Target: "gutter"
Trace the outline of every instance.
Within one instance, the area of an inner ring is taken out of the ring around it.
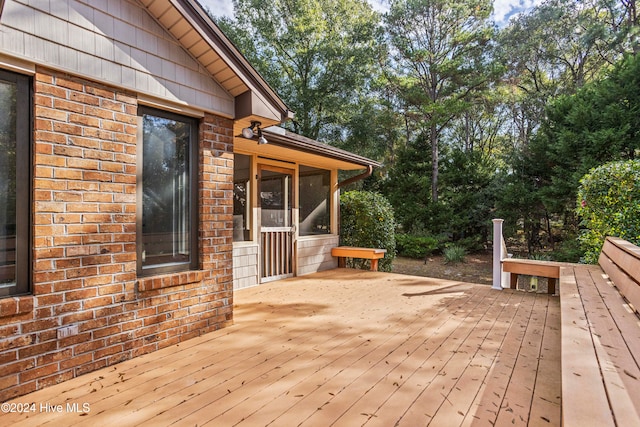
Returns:
[[[349,178],[337,184],[338,188],[342,188],[342,187],[358,181],[366,178],[372,175],[373,170],[373,166],[372,165],[368,165],[366,171],[362,173],[355,176]]]
[[[375,161],[345,150],[319,142],[285,130],[281,128],[269,127],[264,130],[269,143],[278,146],[295,150],[309,153],[347,162],[365,167],[379,167],[383,165]]]

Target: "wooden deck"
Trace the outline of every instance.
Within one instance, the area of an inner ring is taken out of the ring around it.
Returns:
[[[376,272],[339,269],[236,291],[234,326],[17,398],[14,403],[35,403],[35,414],[0,414],[0,425],[25,426],[43,425],[134,426],[184,425],[236,426],[356,426],[561,425],[559,297],[510,290],[494,291],[489,286]]]

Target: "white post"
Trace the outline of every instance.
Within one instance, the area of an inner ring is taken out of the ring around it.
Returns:
[[[502,273],[501,263],[502,255],[502,229],[503,219],[493,219],[493,282],[492,289],[502,290],[502,283],[501,285]]]

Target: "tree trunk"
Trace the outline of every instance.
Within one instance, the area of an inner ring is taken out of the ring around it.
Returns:
[[[469,153],[473,151],[473,144],[472,139],[470,133],[470,116],[468,111],[465,111],[465,116],[464,120],[465,126],[465,152]]]
[[[437,128],[435,124],[432,124],[430,128],[430,139],[432,155],[432,175],[431,184],[432,202],[437,203],[438,201],[438,186],[439,164],[438,160],[439,156],[439,150],[437,134]]]
[[[555,250],[555,243],[552,230],[551,222],[549,214],[549,213],[545,208],[545,219],[547,230],[549,242],[552,250]]]

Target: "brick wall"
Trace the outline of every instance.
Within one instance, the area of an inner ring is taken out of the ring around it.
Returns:
[[[40,70],[34,78],[35,96],[33,206],[33,275],[31,296],[0,299],[0,402],[118,362],[168,346],[229,324],[232,320],[232,199],[233,186],[232,121],[211,115],[200,121],[200,226],[199,235],[201,270],[140,279],[136,275],[136,159],[137,99],[135,95],[66,75]],[[69,325],[78,325],[78,335],[58,339],[58,328]]]

